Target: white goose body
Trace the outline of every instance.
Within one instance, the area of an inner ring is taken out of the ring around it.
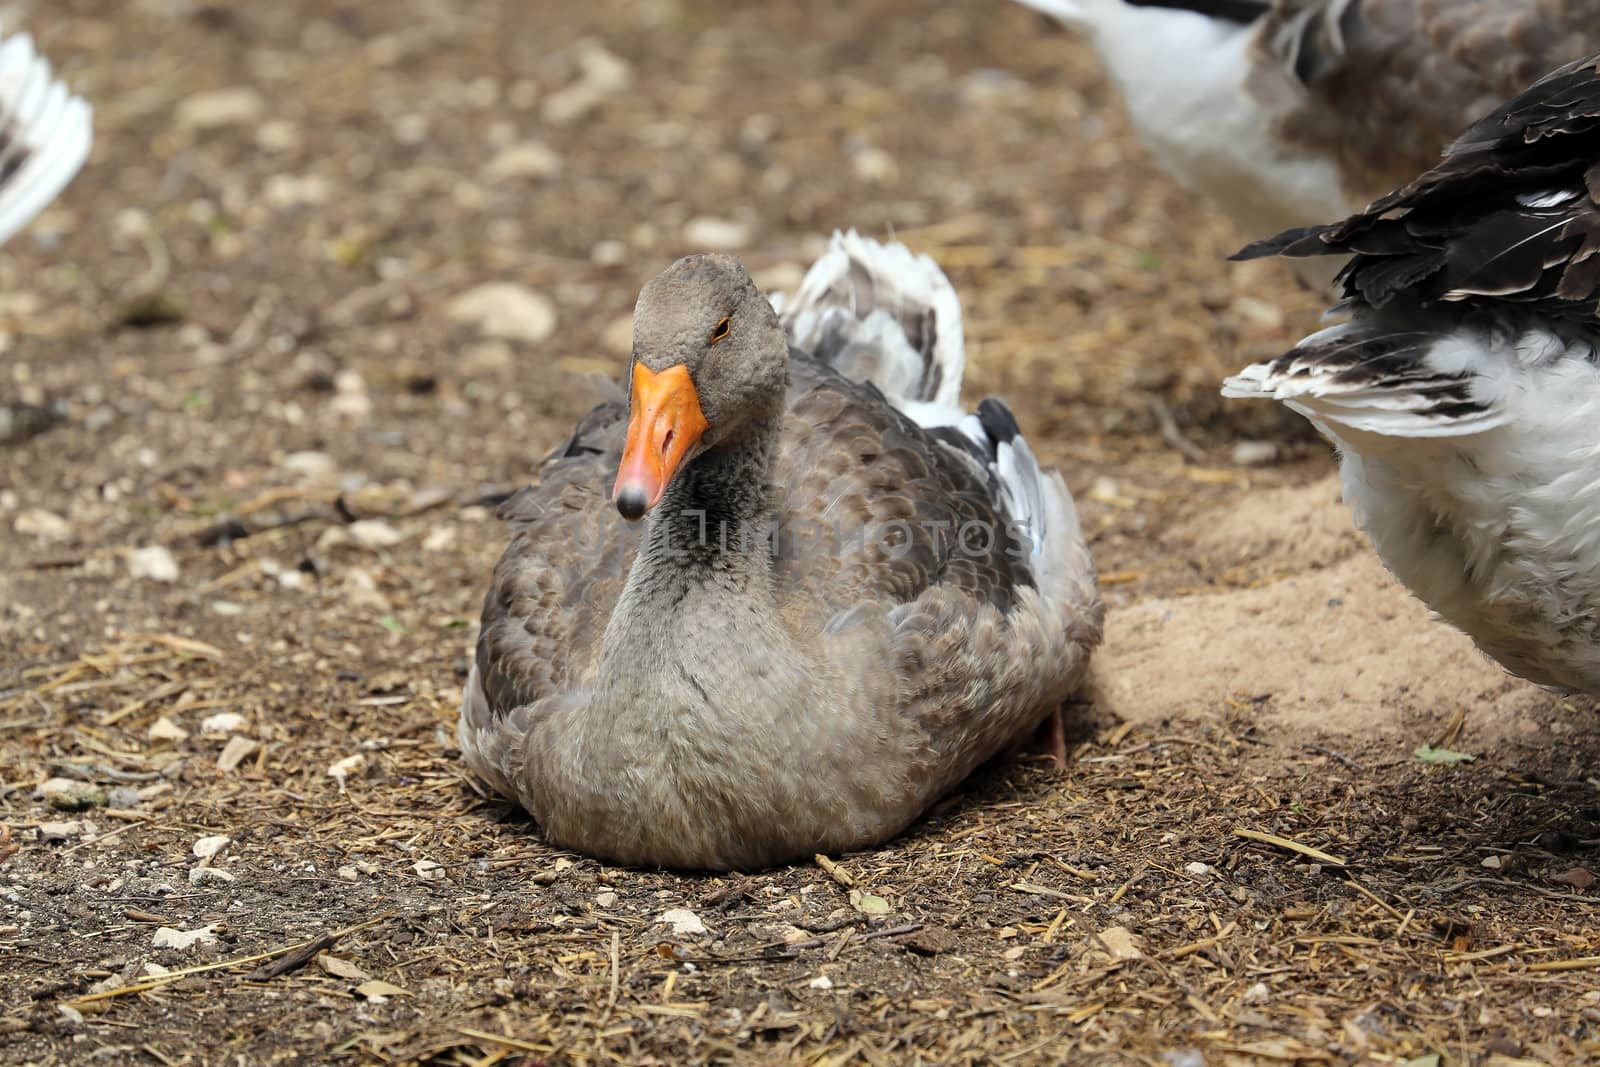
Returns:
[[[1223,386],[1225,395],[1278,399],[1311,419],[1339,448],[1345,498],[1387,566],[1410,590],[1512,672],[1548,686],[1600,695],[1600,318],[1596,314],[1600,267],[1590,235],[1599,233],[1600,77],[1593,57],[1553,73],[1467,131],[1437,168],[1344,223],[1281,235],[1246,250],[1241,256],[1356,253],[1343,276],[1350,320],[1311,335],[1284,357],[1247,367]]]

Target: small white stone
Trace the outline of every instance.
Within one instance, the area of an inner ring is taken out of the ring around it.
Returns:
[[[20,535],[33,537],[42,541],[59,541],[67,539],[70,535],[70,527],[65,519],[48,511],[35,508],[21,512],[13,522],[13,530]]]
[[[813,989],[824,990],[830,990],[834,988],[834,984],[828,975],[822,974],[808,982],[808,987]]]
[[[748,226],[735,220],[706,217],[701,217],[692,220],[685,225],[683,232],[683,241],[697,250],[728,252],[741,250],[751,242],[751,232]]]
[[[1480,862],[1480,866],[1487,869],[1494,870],[1500,870],[1505,864],[1502,856],[1492,855],[1484,858]]]
[[[340,880],[349,883],[353,883],[359,880],[359,873],[356,867],[347,865],[338,868],[336,872],[336,877]]]
[[[191,129],[206,129],[254,122],[266,112],[266,102],[260,93],[249,87],[237,87],[193,94],[184,99],[177,109],[176,118],[178,126]]]
[[[208,925],[191,931],[184,931],[167,927],[160,927],[155,931],[152,944],[156,948],[169,948],[181,951],[188,951],[197,945],[217,943],[217,936],[212,926]]]
[[[1234,445],[1231,456],[1232,462],[1239,466],[1258,466],[1272,463],[1278,456],[1278,445],[1272,441],[1241,440]]]
[[[305,206],[317,206],[325,204],[331,199],[333,190],[328,180],[318,175],[301,176],[281,174],[270,177],[266,182],[263,191],[264,200],[274,208],[287,209]]]
[[[1247,988],[1243,995],[1244,1002],[1250,1004],[1262,1004],[1270,999],[1270,989],[1264,982],[1258,982]]]
[[[148,977],[159,977],[167,975],[171,973],[170,969],[157,963],[151,962],[145,962],[142,967],[142,974]]]
[[[391,547],[404,540],[404,535],[388,522],[378,519],[367,519],[351,523],[347,528],[348,535],[358,544],[369,549],[379,549]]]
[[[680,935],[702,935],[707,933],[707,929],[697,915],[688,909],[677,908],[668,910],[658,917],[657,923],[671,925],[674,933]]]
[[[523,179],[549,179],[560,175],[563,164],[562,157],[548,146],[538,142],[529,142],[508,147],[497,154],[485,167],[483,173],[484,179],[492,183]]]
[[[179,576],[179,566],[171,552],[165,546],[153,545],[132,551],[127,558],[127,564],[130,577],[136,580],[143,579],[166,583],[175,582]]]
[[[443,881],[446,876],[445,868],[437,862],[429,860],[419,860],[414,866],[415,873],[424,880],[431,881]]]
[[[284,120],[273,120],[263,123],[258,129],[256,135],[256,143],[259,148],[268,152],[288,152],[299,148],[302,140],[299,129],[294,123]]]
[[[221,834],[210,835],[197,839],[192,846],[192,852],[195,857],[203,860],[215,857],[233,841],[229,835]]]
[[[93,784],[72,779],[58,777],[49,779],[36,788],[34,796],[61,810],[78,811],[102,805],[106,802],[105,792]]]
[[[162,715],[152,723],[147,730],[147,739],[161,741],[181,741],[187,739],[189,734],[168,717]]]
[[[852,154],[851,159],[852,169],[856,178],[862,181],[874,183],[883,183],[892,181],[899,176],[899,167],[894,157],[886,151],[868,144]]]
[[[232,733],[244,727],[247,721],[244,715],[236,712],[218,712],[207,717],[203,720],[200,727],[202,735],[216,735]]]
[[[83,833],[85,825],[82,820],[73,820],[57,822],[47,822],[39,824],[37,830],[39,843],[51,843],[69,840]]]
[[[1208,865],[1199,861],[1195,861],[1187,864],[1184,868],[1187,872],[1197,876],[1209,876],[1212,872],[1212,868]]]
[[[428,552],[442,552],[455,544],[457,536],[455,526],[439,526],[429,531],[422,541],[421,547]]]
[[[473,324],[483,336],[536,344],[545,341],[554,334],[557,323],[556,309],[548,298],[521,285],[507,282],[494,282],[477,286],[455,297],[446,308],[446,315],[454,321]]]
[[[618,899],[617,893],[613,891],[608,890],[597,893],[595,900],[596,907],[609,908],[614,906]]]
[[[190,884],[197,887],[209,883],[220,883],[225,884],[234,882],[236,877],[232,872],[218,868],[196,866],[189,871],[188,879]]]
[[[628,246],[622,241],[613,239],[598,241],[593,247],[590,254],[591,262],[600,267],[610,267],[619,266],[626,262],[628,253]]]

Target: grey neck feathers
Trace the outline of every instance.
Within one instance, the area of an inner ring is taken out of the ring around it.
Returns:
[[[769,646],[786,643],[771,591],[772,557],[767,545],[770,512],[769,488],[782,408],[769,416],[751,421],[746,432],[702,453],[679,472],[647,519],[646,532],[603,639],[596,697],[622,715],[643,697],[659,695],[663,677],[695,676],[709,656],[724,657],[728,641],[755,641]]]

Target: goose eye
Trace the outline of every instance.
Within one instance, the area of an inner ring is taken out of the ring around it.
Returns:
[[[709,344],[714,344],[726,338],[730,332],[730,318],[725,316],[717,323],[712,332],[709,339]]]

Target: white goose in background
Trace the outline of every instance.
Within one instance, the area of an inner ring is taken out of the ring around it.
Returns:
[[[0,41],[0,243],[4,243],[35,218],[79,172],[89,153],[92,140],[92,111],[89,104],[53,76],[49,62],[36,52],[31,36],[22,32]]]
[[[0,245],[30,223],[75,178],[88,156],[92,140],[92,112],[89,104],[52,76],[50,63],[36,52],[31,36],[23,32],[0,40]],[[17,443],[47,428],[56,418],[47,408],[0,399],[0,447]]]
[[[1247,367],[1223,386],[1226,396],[1277,399],[1306,416],[1338,447],[1345,499],[1386,565],[1411,591],[1513,673],[1548,686],[1600,695],[1600,267],[1600,55],[1558,69],[1465,131],[1433,170],[1341,223],[1284,233],[1246,248],[1238,257],[1354,255],[1340,276],[1350,320],[1315,333],[1282,357]]]
[[[1461,129],[1550,70],[1600,48],[1600,0],[1016,0],[1086,34],[1124,100],[1131,120],[1157,161],[1187,186],[1216,203],[1251,237],[1349,215],[1430,167]]]

